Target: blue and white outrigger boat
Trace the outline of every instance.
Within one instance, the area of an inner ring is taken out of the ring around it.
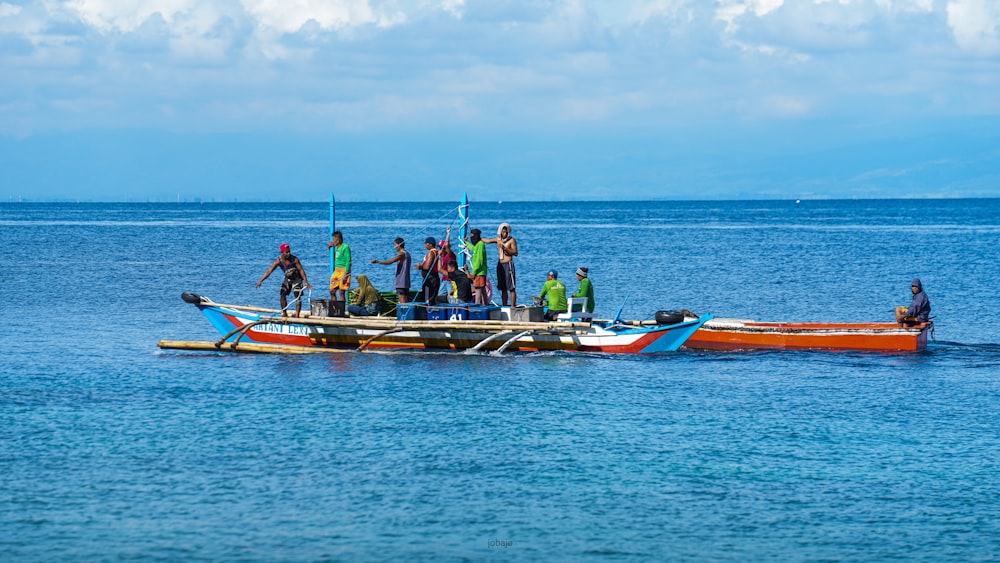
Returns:
[[[481,320],[403,320],[391,317],[286,317],[278,310],[216,303],[201,295],[185,292],[183,299],[197,307],[223,336],[215,342],[159,341],[160,348],[171,349],[298,353],[377,349],[420,350],[523,351],[564,351],[625,354],[646,354],[675,351],[712,316],[660,325],[655,321],[593,320],[582,314],[555,321],[525,322],[499,319]]]
[[[477,307],[470,305],[456,305],[456,314],[443,315],[439,320],[416,320],[420,315],[371,316],[355,317],[309,315],[302,317],[288,317],[280,310],[217,303],[206,297],[192,293],[183,293],[183,300],[197,307],[222,335],[218,341],[204,342],[164,340],[157,343],[161,348],[172,349],[299,353],[373,349],[505,351],[572,351],[602,353],[646,354],[676,351],[712,316],[689,319],[680,314],[658,315],[656,320],[626,321],[621,319],[621,308],[614,320],[596,320],[583,310],[585,300],[569,298],[569,310],[554,321],[544,321],[520,308],[489,307],[489,314],[471,314]],[[457,212],[461,223],[459,240],[464,242],[469,236],[468,196],[464,196]],[[459,263],[463,267],[471,253],[460,242]],[[334,233],[335,205],[331,195],[330,210],[330,233]],[[418,303],[405,306],[412,314],[412,308],[424,306]],[[383,296],[393,299],[394,293]],[[334,265],[331,257],[331,274]]]

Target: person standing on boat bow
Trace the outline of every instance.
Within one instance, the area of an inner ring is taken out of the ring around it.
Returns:
[[[334,270],[331,276],[330,283],[330,295],[332,300],[337,300],[337,292],[339,291],[341,301],[346,301],[347,293],[351,286],[351,277],[352,263],[350,247],[344,243],[342,232],[338,230],[333,233],[332,240],[328,242],[328,249],[334,247]]]
[[[928,322],[931,309],[928,297],[922,288],[922,284],[920,278],[914,278],[911,283],[911,291],[913,295],[910,307],[900,306],[895,309],[895,315],[897,323],[902,327],[907,326],[911,326]]]
[[[497,288],[501,290],[502,306],[508,306],[508,291],[510,295],[510,306],[516,306],[516,272],[514,267],[513,258],[518,255],[517,240],[510,235],[511,229],[509,223],[502,223],[498,228],[496,238],[487,238],[481,239],[486,243],[496,243],[498,251],[498,260],[496,272],[497,278]]]
[[[284,243],[279,246],[280,255],[272,264],[255,286],[257,290],[276,268],[280,267],[284,273],[284,277],[280,292],[280,300],[282,316],[287,316],[286,310],[288,306],[287,296],[294,291],[296,303],[295,311],[296,317],[300,316],[301,310],[301,298],[303,291],[303,282],[306,289],[311,289],[311,285],[308,281],[303,267],[299,259],[291,253],[289,244]]]
[[[565,284],[560,280],[558,280],[558,273],[554,270],[550,270],[547,276],[547,280],[542,289],[540,295],[536,298],[539,302],[543,301],[547,301],[548,309],[545,313],[545,319],[551,321],[555,320],[559,314],[567,312],[568,306]]]
[[[404,304],[409,301],[410,281],[410,271],[412,260],[410,253],[405,248],[405,242],[403,238],[397,237],[394,241],[394,247],[397,252],[396,256],[387,260],[383,260],[371,259],[372,264],[390,265],[396,263],[395,276],[395,286],[398,302]]]

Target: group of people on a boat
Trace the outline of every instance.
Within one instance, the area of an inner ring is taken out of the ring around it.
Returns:
[[[399,304],[409,302],[411,286],[410,268],[421,272],[420,297],[427,306],[448,303],[472,303],[487,306],[491,300],[487,266],[487,244],[497,244],[496,289],[500,290],[502,306],[517,306],[516,273],[513,258],[519,255],[517,241],[511,234],[511,226],[506,222],[499,225],[496,237],[484,238],[480,229],[471,229],[465,245],[470,251],[471,259],[464,269],[459,269],[457,256],[451,245],[451,228],[447,228],[445,238],[439,242],[429,235],[424,241],[425,253],[420,263],[414,264],[403,238],[397,237],[393,242],[395,256],[386,260],[372,259],[370,264],[395,265],[394,287]],[[287,314],[288,295],[295,294],[295,315],[300,316],[303,290],[312,288],[300,259],[292,254],[289,244],[283,243],[279,246],[280,254],[256,284],[257,289],[278,267],[285,273],[279,293],[282,314]],[[334,252],[334,270],[331,276],[329,290],[331,299],[347,302],[352,280],[352,260],[350,247],[344,242],[343,232],[334,231],[327,247]],[[911,305],[895,307],[895,320],[901,327],[918,325],[929,321],[931,306],[920,279],[914,277],[911,283]],[[537,304],[547,304],[546,320],[553,320],[568,310],[566,286],[555,270],[549,270],[541,290],[533,299]],[[381,295],[365,274],[358,274],[358,287],[346,311],[355,317],[378,314]],[[587,267],[581,267],[575,272],[580,288],[570,296],[586,298],[585,312],[592,313],[595,307],[594,290]],[[441,292],[442,283],[447,290]]]
[[[492,285],[489,280],[487,264],[487,244],[497,244],[496,286],[503,306],[517,306],[516,271],[513,259],[518,255],[517,241],[511,234],[511,226],[506,222],[499,225],[496,237],[483,237],[481,229],[472,229],[464,242],[471,258],[463,269],[459,269],[457,256],[451,245],[451,228],[447,228],[445,238],[439,242],[431,236],[424,239],[425,254],[422,260],[415,265],[402,237],[393,240],[395,256],[384,260],[372,259],[370,264],[395,265],[394,285],[398,303],[409,303],[411,291],[410,269],[420,271],[421,284],[418,296],[426,306],[448,303],[469,303],[487,306],[491,300]],[[287,314],[289,295],[294,295],[295,315],[300,317],[303,291],[312,288],[300,259],[292,254],[289,244],[283,243],[279,246],[280,254],[256,284],[257,289],[277,269],[281,269],[284,275],[280,291],[280,301],[283,315]],[[338,230],[333,233],[327,246],[334,254],[334,266],[329,288],[331,299],[347,302],[352,282],[352,264],[351,249],[344,241],[343,233]],[[568,310],[565,282],[559,280],[557,270],[550,270],[539,294],[532,299],[547,306],[546,318],[551,320]],[[357,287],[346,311],[354,316],[369,316],[379,312],[381,295],[365,274],[358,274]],[[580,287],[571,297],[586,298],[584,312],[592,313],[595,307],[594,290],[587,267],[579,267],[575,273]]]

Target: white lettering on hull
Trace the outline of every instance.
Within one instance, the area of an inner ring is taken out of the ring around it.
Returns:
[[[265,323],[254,327],[250,330],[257,332],[301,336],[308,336],[309,332],[309,327],[302,325],[289,325],[270,323]]]

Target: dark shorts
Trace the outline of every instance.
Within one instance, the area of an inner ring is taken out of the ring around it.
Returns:
[[[441,284],[440,279],[437,275],[433,274],[427,276],[422,287],[424,299],[428,306],[432,306],[437,303],[437,299]]]
[[[516,274],[513,261],[505,263],[498,263],[496,271],[497,275],[497,289],[509,291],[516,291]]]
[[[546,320],[553,321],[557,320],[558,315],[567,312],[566,310],[549,310],[545,312],[544,317]]]
[[[294,280],[287,278],[285,278],[282,284],[280,292],[280,296],[286,296],[294,291],[296,299],[302,296],[303,290],[303,280],[301,279]]]

